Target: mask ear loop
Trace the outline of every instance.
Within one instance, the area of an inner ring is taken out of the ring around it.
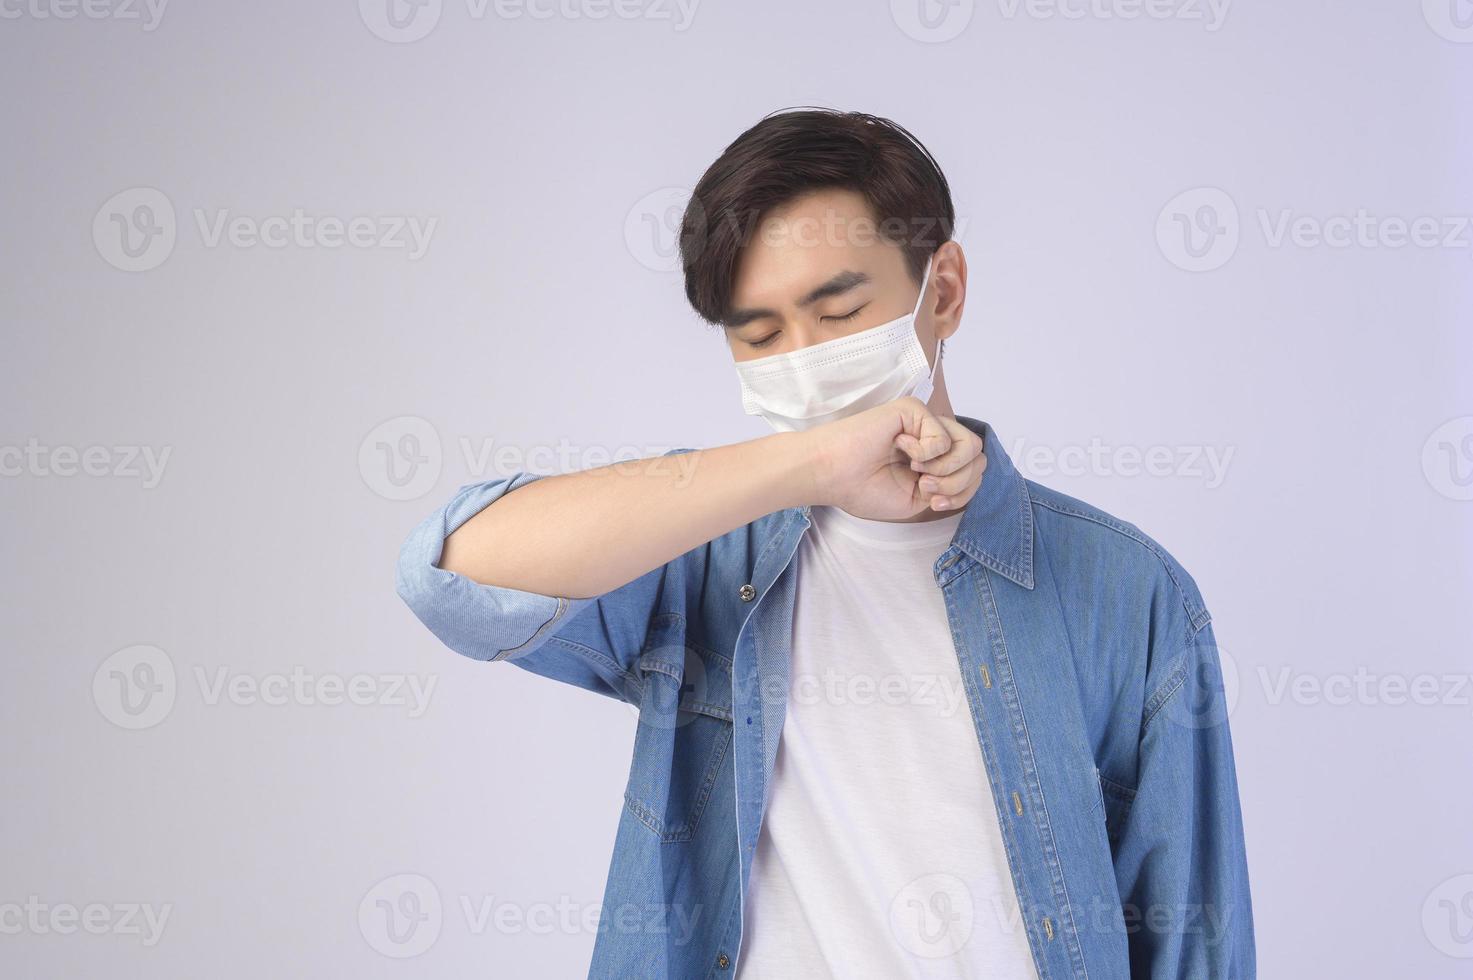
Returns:
[[[928,402],[934,390],[934,377],[944,352],[945,339],[939,339],[935,357],[928,374],[919,375],[911,394],[923,402]],[[929,275],[934,257],[928,257],[921,290],[911,317],[912,329],[914,328],[929,280]]]

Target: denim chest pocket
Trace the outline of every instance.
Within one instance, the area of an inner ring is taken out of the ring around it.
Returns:
[[[728,659],[687,641],[685,617],[675,613],[656,615],[634,670],[639,683],[639,716],[630,775],[624,800],[630,812],[665,842],[687,841],[694,836],[728,758],[733,738],[730,668]]]
[[[1104,821],[1108,840],[1112,847],[1117,843],[1132,805],[1135,795],[1135,790],[1106,776],[1096,767],[1094,771],[1097,796],[1096,810],[1101,813]]]

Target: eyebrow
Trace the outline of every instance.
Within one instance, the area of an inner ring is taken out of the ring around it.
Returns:
[[[846,270],[838,273],[799,299],[796,304],[800,308],[805,308],[823,299],[844,293],[871,281],[872,277],[867,273],[850,270]],[[746,308],[733,311],[723,322],[723,328],[727,330],[736,329],[760,318],[777,316],[776,311],[766,308]]]

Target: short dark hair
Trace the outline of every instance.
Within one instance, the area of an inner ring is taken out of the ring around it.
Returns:
[[[930,152],[908,131],[891,120],[864,113],[807,107],[771,113],[734,140],[700,178],[684,213],[679,243],[688,299],[698,314],[709,323],[722,324],[731,313],[732,282],[740,253],[768,211],[810,191],[828,188],[853,190],[864,197],[877,224],[876,236],[902,246],[911,277],[919,284],[928,257],[953,235],[955,218],[948,182]]]

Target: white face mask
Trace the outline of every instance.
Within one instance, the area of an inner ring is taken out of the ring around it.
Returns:
[[[931,263],[928,258],[919,296],[911,313],[875,327],[796,350],[736,363],[745,414],[762,416],[777,432],[804,430],[910,394],[927,402],[933,389],[936,368],[944,351],[944,341],[939,342],[935,362],[929,366],[916,331],[915,321],[928,284]]]

